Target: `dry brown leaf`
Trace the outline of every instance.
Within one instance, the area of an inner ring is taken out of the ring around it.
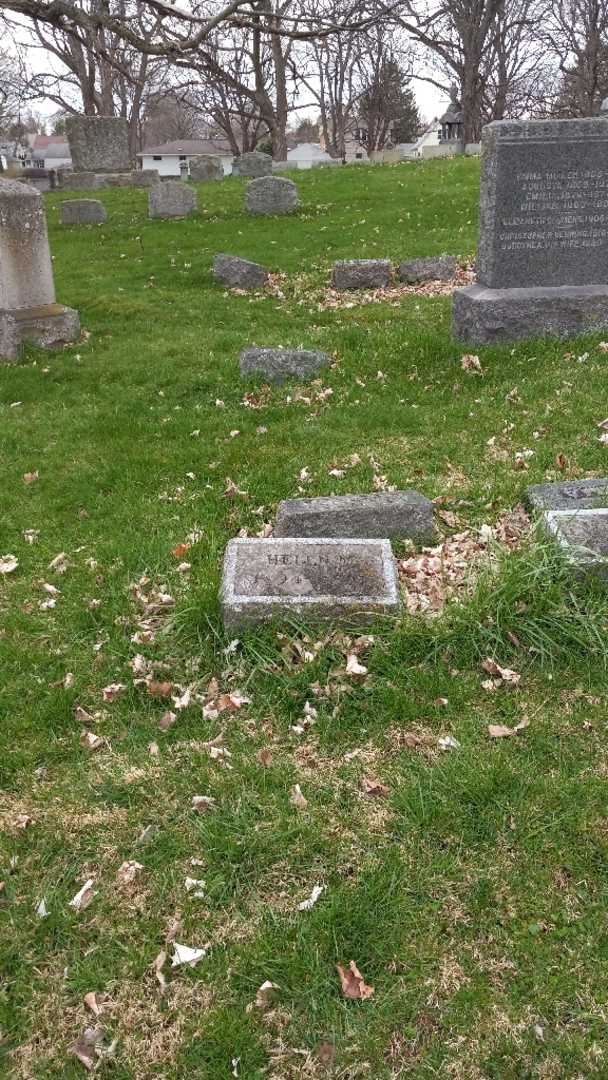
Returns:
[[[468,373],[476,375],[483,375],[484,374],[479,356],[470,354],[462,355],[461,362],[461,368]]]
[[[93,732],[86,730],[81,733],[79,741],[80,745],[84,748],[92,751],[100,749],[104,744],[104,739]]]
[[[192,545],[189,543],[180,543],[173,549],[171,553],[175,559],[181,560],[187,552],[191,549]]]
[[[107,702],[112,702],[125,693],[127,688],[124,684],[114,683],[103,688],[102,692],[103,700]]]
[[[382,797],[387,796],[389,792],[389,788],[377,780],[367,777],[363,777],[360,782],[361,789],[367,796]]]
[[[70,1047],[69,1052],[79,1060],[87,1070],[91,1071],[98,1057],[97,1051],[103,1044],[105,1035],[103,1029],[99,1028],[86,1028],[82,1033],[74,1044]]]
[[[15,571],[19,564],[16,556],[12,554],[7,554],[7,555],[0,557],[0,574],[4,575]]]
[[[256,755],[256,759],[262,766],[266,768],[271,765],[273,760],[271,751],[267,748],[261,748]]]
[[[497,739],[510,737],[525,729],[529,726],[529,719],[524,719],[511,728],[505,725],[488,725],[488,735],[492,738]]]
[[[171,696],[173,685],[171,682],[162,682],[153,680],[148,683],[148,694],[153,697],[162,698],[167,698]]]
[[[122,863],[117,872],[117,880],[123,884],[131,884],[143,868],[143,865],[133,860],[129,860]]]
[[[351,960],[347,970],[340,965],[336,965],[341,982],[342,992],[345,997],[352,1000],[365,1000],[370,998],[374,993],[374,988],[365,984],[364,980],[354,961]]]
[[[95,992],[90,992],[84,995],[84,1005],[96,1016],[100,1015],[102,1008],[97,1000],[97,996]]]
[[[162,994],[166,989],[167,985],[167,981],[163,972],[163,968],[167,958],[167,954],[165,950],[161,950],[153,962],[153,970],[156,978],[160,985]]]
[[[555,460],[556,467],[561,471],[565,471],[568,467],[569,463],[568,458],[561,452],[556,455]]]
[[[347,655],[346,670],[347,674],[357,677],[365,677],[368,673],[368,669],[363,665],[359,663],[357,655],[354,651]]]
[[[265,980],[258,989],[256,993],[256,997],[252,1007],[261,1009],[265,1009],[271,1004],[271,1000],[275,993],[279,989],[278,985],[268,980]]]
[[[167,710],[160,719],[158,726],[161,731],[166,731],[176,722],[177,718],[176,714],[174,712]]]
[[[521,679],[521,675],[511,669],[501,667],[497,662],[490,658],[486,658],[481,665],[483,670],[494,678],[497,678],[503,682],[512,685],[517,685]]]
[[[30,485],[39,479],[39,473],[37,469],[36,471],[23,474],[23,481],[26,485]]]
[[[216,802],[215,797],[200,795],[196,795],[192,797],[192,808],[198,812],[203,813],[215,808]]]

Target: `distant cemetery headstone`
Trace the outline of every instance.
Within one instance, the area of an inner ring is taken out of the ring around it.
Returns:
[[[224,285],[231,288],[253,289],[264,286],[269,276],[269,271],[264,267],[254,262],[226,254],[219,253],[214,256],[213,275],[215,279]]]
[[[432,543],[434,539],[433,508],[432,502],[415,490],[393,492],[379,492],[371,494],[285,500],[279,504],[274,532],[275,537],[291,536],[297,537],[388,538],[409,539],[420,545]]]
[[[381,614],[398,614],[400,607],[398,580],[390,543],[387,539],[235,539],[228,544],[224,562],[221,603],[225,628],[232,632],[277,618],[298,618],[306,620],[328,620],[345,619],[366,622]]]
[[[458,340],[478,344],[547,336],[565,337],[608,328],[608,116],[594,118],[545,121],[494,121],[484,129],[482,139],[482,167],[477,284],[454,293],[454,334]]]
[[[563,510],[549,510],[544,515],[544,520],[549,533],[553,535],[563,551],[567,561],[577,576],[586,576],[590,574],[608,583],[608,507],[595,509]]]
[[[125,172],[134,168],[129,147],[128,121],[124,118],[80,115],[72,115],[66,119],[66,129],[71,155],[73,169],[77,172],[88,171],[99,173]]]
[[[197,199],[195,191],[180,181],[169,180],[158,184],[149,191],[149,217],[165,219],[186,217],[195,212],[197,208]]]
[[[299,202],[297,185],[288,179],[271,176],[263,176],[250,182],[246,191],[246,211],[255,216],[266,216],[287,214],[295,210]]]
[[[373,288],[385,288],[390,284],[391,264],[389,260],[379,259],[363,259],[361,260],[340,260],[335,262],[333,270],[333,284],[336,289],[341,290]]]
[[[221,161],[218,157],[211,155],[198,155],[190,159],[190,179],[196,182],[204,182],[219,181],[223,179],[224,175],[223,169]]]
[[[89,199],[77,199],[60,203],[60,218],[63,225],[98,224],[107,222],[107,213],[104,206],[99,200]]]
[[[265,153],[258,151],[252,151],[239,156],[233,159],[233,175],[244,177],[255,178],[269,176],[272,171],[272,157]]]
[[[79,320],[77,311],[56,303],[52,267],[42,195],[34,187],[18,181],[0,179],[0,360],[13,360],[18,358],[23,342],[30,341],[40,346],[51,348],[75,340],[79,334]]]
[[[421,258],[403,262],[399,266],[398,276],[402,282],[413,284],[436,280],[451,280],[457,272],[458,264],[455,256],[444,255],[435,257]]]
[[[240,372],[242,379],[255,375],[263,375],[270,381],[279,383],[288,378],[296,378],[302,380],[310,379],[331,362],[331,357],[322,352],[312,350],[250,347],[242,351],[240,357]]]

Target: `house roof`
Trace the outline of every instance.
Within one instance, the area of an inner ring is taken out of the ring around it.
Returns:
[[[35,134],[30,144],[33,151],[38,151],[49,147],[56,144],[63,144],[67,145],[67,140],[65,135],[50,135],[50,136]]]
[[[220,156],[225,156],[233,154],[226,139],[218,138],[216,139],[205,139],[175,140],[151,147],[145,147],[138,157],[151,155],[156,156],[178,156],[182,155],[191,156],[206,154]]]

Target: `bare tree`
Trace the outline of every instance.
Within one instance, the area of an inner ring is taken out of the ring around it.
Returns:
[[[608,0],[554,0],[547,8],[539,36],[545,48],[555,56],[560,77],[553,110],[563,115],[578,116],[590,116],[597,113],[602,99],[608,91]]]

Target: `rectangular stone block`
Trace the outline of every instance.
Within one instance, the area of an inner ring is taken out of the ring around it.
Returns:
[[[129,135],[128,122],[125,118],[81,115],[71,115],[66,120],[66,129],[74,172],[90,171],[102,173],[123,172],[131,170],[134,166],[129,147]]]
[[[23,343],[28,342],[47,349],[59,348],[78,339],[80,331],[79,315],[76,310],[56,303],[12,312],[0,311],[0,361],[9,362],[19,359]]]
[[[242,378],[258,375],[262,375],[270,381],[280,383],[289,378],[304,380],[311,379],[323,368],[331,364],[331,357],[327,354],[319,351],[299,349],[250,347],[243,350],[240,355],[240,374]]]
[[[89,199],[77,199],[60,203],[60,220],[63,225],[84,225],[105,223],[107,219],[107,213],[104,206],[99,200]]]
[[[565,339],[585,334],[608,330],[608,285],[597,285],[545,288],[490,289],[479,284],[453,291],[453,335],[457,341],[472,345],[482,345],[546,337]]]
[[[331,621],[342,619],[354,622],[369,622],[381,614],[397,615],[400,609],[400,599],[396,567],[389,540],[333,539],[237,539],[230,541],[226,550],[220,599],[225,628],[231,632],[277,619],[297,619],[305,621]]]
[[[525,500],[528,506],[534,511],[541,512],[554,510],[575,511],[586,509],[603,508],[608,507],[608,477],[604,478],[592,478],[574,481],[553,483],[529,486],[525,494]]]
[[[569,563],[577,575],[585,575],[590,574],[608,582],[608,508],[598,508],[574,511],[564,510],[553,510],[545,512],[544,519],[547,530],[556,540],[562,549]]]
[[[390,284],[391,264],[389,260],[381,259],[363,259],[359,260],[339,260],[334,263],[333,272],[333,284],[335,288],[341,290],[386,288]]]
[[[0,179],[0,310],[13,311],[47,305],[55,303],[55,293],[44,206],[42,195],[32,186],[15,180]]]
[[[599,285],[608,284],[608,117],[543,121],[495,121],[484,128],[482,138],[482,171],[480,195],[480,231],[477,265],[478,284],[497,289],[509,288]]]
[[[286,500],[279,504],[274,532],[275,537],[318,537],[410,539],[417,545],[431,544],[434,539],[433,504],[419,492],[405,491]]]

